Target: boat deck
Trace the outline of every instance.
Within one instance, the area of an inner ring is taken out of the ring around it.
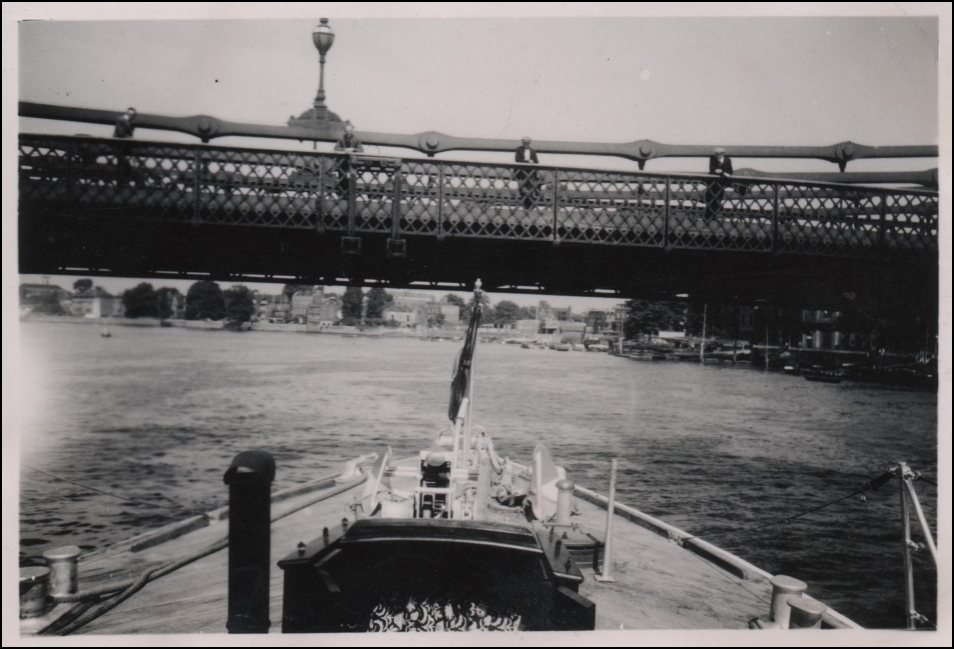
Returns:
[[[744,629],[753,617],[767,618],[771,593],[770,575],[736,557],[695,539],[681,545],[668,538],[674,529],[626,506],[617,505],[612,548],[612,583],[596,582],[592,565],[580,565],[585,578],[579,592],[596,603],[597,629]],[[220,549],[152,582],[107,613],[75,632],[84,634],[177,633],[226,633],[228,567],[228,552]],[[349,506],[361,494],[362,477],[342,485],[327,479],[318,491],[305,492],[272,504],[272,533],[271,608],[271,632],[281,631],[283,571],[275,565],[301,541],[308,542],[321,535],[323,528],[340,524],[343,517],[354,518]],[[78,572],[81,592],[136,577],[153,568],[187,556],[227,537],[227,521],[221,519],[165,541],[162,533],[128,542],[81,560]],[[606,519],[605,498],[578,487],[573,523],[602,539]],[[45,620],[75,618],[89,606],[60,604]],[[832,611],[825,620],[829,626],[856,626]],[[42,623],[38,620],[21,621],[22,634],[38,632]],[[188,521],[177,527],[164,528],[166,538],[171,530],[189,529]]]

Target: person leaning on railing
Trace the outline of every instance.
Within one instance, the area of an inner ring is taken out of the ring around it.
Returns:
[[[336,152],[355,153],[363,153],[364,150],[360,142],[354,134],[354,128],[350,121],[346,121],[344,126],[345,130],[344,134],[336,143],[334,149]],[[342,157],[336,173],[338,177],[336,188],[339,198],[347,198],[350,186],[349,174],[351,167],[350,156]]]
[[[519,168],[514,171],[514,178],[519,184],[520,199],[524,209],[530,209],[535,206],[538,199],[539,189],[539,180],[536,171]],[[515,163],[532,164],[538,164],[539,162],[536,152],[531,147],[531,138],[523,137],[521,146],[516,149],[515,158]]]
[[[708,182],[705,198],[705,216],[706,220],[714,218],[721,209],[726,185],[727,183],[722,180]],[[733,176],[733,169],[731,159],[725,155],[725,148],[720,146],[715,148],[713,155],[709,159],[709,174],[718,176],[722,178]]]

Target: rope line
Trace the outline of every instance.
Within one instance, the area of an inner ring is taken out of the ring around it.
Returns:
[[[165,564],[144,573],[116,596],[95,607],[67,626],[56,632],[57,635],[68,635],[88,624],[114,608],[142,589],[148,582],[166,575],[181,567],[227,547],[229,538],[225,538],[177,561]]]
[[[112,497],[137,504],[152,507],[167,509],[180,512],[186,512],[195,515],[206,517],[211,519],[208,514],[177,505],[166,505],[137,500],[84,484],[74,480],[60,476],[26,464],[22,465],[52,478],[59,480],[93,491]]]
[[[784,518],[741,530],[705,535],[696,535],[684,538],[680,541],[686,541],[694,539],[704,539],[749,533],[765,528],[787,522],[809,514],[868,491],[877,489],[896,475],[896,471],[892,469],[877,477],[864,483],[860,488],[846,495],[799,513]]]

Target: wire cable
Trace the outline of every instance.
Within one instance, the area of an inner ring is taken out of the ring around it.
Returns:
[[[745,529],[713,534],[686,537],[680,540],[685,541],[695,539],[706,539],[753,532],[765,528],[787,522],[809,514],[871,490],[875,490],[897,475],[896,470],[892,469],[879,476],[866,482],[858,489],[846,495],[799,513],[780,519]]]
[[[96,492],[112,497],[137,504],[152,507],[167,509],[179,512],[186,512],[190,514],[210,518],[207,513],[193,510],[177,505],[166,505],[133,499],[101,489],[87,485],[71,479],[60,476],[26,464],[23,466],[53,478],[59,480]]]

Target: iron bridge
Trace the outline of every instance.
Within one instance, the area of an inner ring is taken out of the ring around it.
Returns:
[[[938,192],[922,189],[899,189],[774,178],[615,171],[272,150],[22,133],[19,137],[19,272],[243,281],[463,288],[480,276],[488,290],[636,297],[669,297],[680,292],[753,299],[780,290],[795,301],[822,292],[853,290],[861,277],[873,273],[929,289],[937,283],[938,235]]]

